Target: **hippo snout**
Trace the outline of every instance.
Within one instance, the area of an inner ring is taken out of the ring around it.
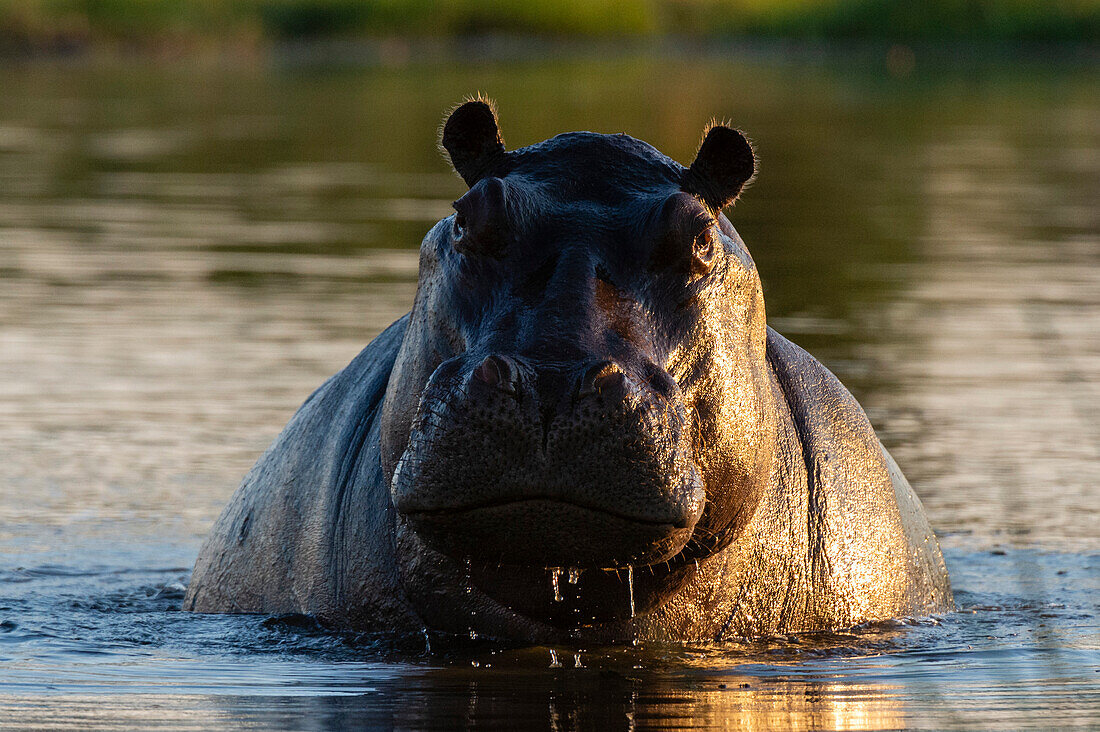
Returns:
[[[677,393],[661,393],[651,384],[666,385],[674,381],[640,377],[611,359],[591,359],[571,364],[542,366],[522,357],[496,353],[476,359],[455,359],[438,367],[423,394],[407,446],[396,467],[391,488],[394,505],[424,541],[451,555],[509,564],[592,566],[610,567],[664,561],[684,548],[703,510],[704,487],[683,433],[684,407]]]

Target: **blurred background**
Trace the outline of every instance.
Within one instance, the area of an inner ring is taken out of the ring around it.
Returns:
[[[1100,4],[1094,0],[810,0],[558,0],[553,2],[388,0],[0,0],[0,716],[33,727],[232,726],[333,727],[362,722],[396,729],[481,723],[554,729],[730,726],[737,729],[1009,728],[1087,725],[1100,719],[1100,297]],[[201,539],[244,474],[304,398],[412,304],[420,239],[464,188],[438,152],[436,132],[446,110],[476,90],[497,99],[505,141],[517,148],[572,129],[631,133],[687,164],[710,117],[727,118],[756,142],[760,176],[729,213],[762,272],[769,324],[815,354],[851,388],[924,502],[948,558],[960,612],[813,637],[623,651],[580,649],[582,668],[550,669],[548,650],[480,647],[395,649],[375,639],[327,633],[302,619],[206,618],[175,612]]]
[[[326,37],[358,38],[397,35],[444,38],[494,33],[532,34],[555,37],[622,38],[659,36],[850,39],[881,38],[930,40],[1080,42],[1095,38],[1100,25],[1100,11],[1095,0],[927,0],[907,3],[894,0],[544,0],[536,3],[522,0],[2,0],[0,14],[3,42],[11,51],[58,50],[76,51],[107,44],[148,49],[218,43],[247,47],[275,40]]]

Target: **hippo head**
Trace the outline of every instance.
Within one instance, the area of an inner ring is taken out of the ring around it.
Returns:
[[[723,211],[754,173],[753,152],[741,133],[724,126],[711,126],[691,167],[685,168],[651,146],[625,135],[570,133],[519,150],[506,151],[492,106],[478,99],[456,108],[443,127],[442,144],[470,190],[454,203],[455,213],[434,226],[422,242],[417,295],[382,407],[382,464],[401,525],[434,553],[469,564],[473,584],[509,608],[559,625],[612,620],[657,607],[689,578],[698,562],[730,544],[749,521],[767,482],[775,444],[769,434],[771,395],[765,356],[766,329],[761,286],[753,261]],[[578,568],[586,578],[573,603],[553,602],[547,568]],[[628,606],[621,586],[626,568],[639,578]]]

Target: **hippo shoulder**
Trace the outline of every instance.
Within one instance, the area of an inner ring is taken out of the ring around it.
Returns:
[[[807,567],[817,598],[815,615],[827,625],[837,626],[903,615],[916,615],[948,609],[952,602],[947,572],[935,537],[916,494],[877,437],[863,409],[835,375],[803,349],[768,328],[767,357],[787,405],[796,437],[787,455],[786,475],[801,477],[786,488],[803,494]]]
[[[349,610],[383,619],[400,596],[393,560],[390,502],[379,464],[379,413],[391,371],[409,319],[406,315],[378,336],[345,368],[325,382],[305,402],[243,480],[200,551],[184,603],[185,609],[210,612],[300,612],[347,622]]]

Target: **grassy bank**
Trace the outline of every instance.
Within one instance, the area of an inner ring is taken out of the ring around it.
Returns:
[[[1100,0],[538,0],[230,0],[0,0],[0,48],[10,51],[64,50],[116,44],[131,46],[213,42],[258,45],[279,40],[324,37],[422,36],[443,37],[498,33],[533,34],[554,37],[641,37],[666,35],[712,37],[776,37],[822,39],[883,39],[905,41],[1015,41],[1096,43],[1100,36]]]

